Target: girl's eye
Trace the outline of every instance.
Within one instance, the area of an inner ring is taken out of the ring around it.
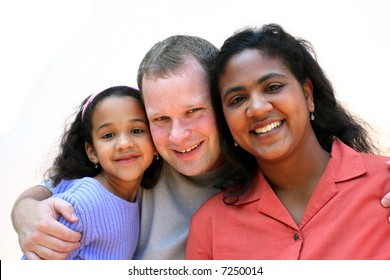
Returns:
[[[142,129],[136,128],[138,129],[132,129],[131,132],[133,134],[140,134],[144,132],[144,130]]]
[[[102,138],[105,139],[109,139],[113,137],[114,135],[114,133],[108,133],[104,134]]]

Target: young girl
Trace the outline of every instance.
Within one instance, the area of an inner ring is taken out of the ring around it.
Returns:
[[[52,166],[48,171],[49,177],[55,187],[54,194],[72,204],[79,219],[74,223],[67,222],[62,216],[59,221],[70,228],[82,233],[81,246],[70,255],[67,259],[132,259],[139,237],[139,226],[140,212],[137,192],[140,185],[145,188],[152,188],[159,178],[162,163],[159,159],[150,135],[148,123],[138,90],[124,86],[118,86],[109,88],[97,94],[92,95],[83,102],[74,121],[66,131],[61,142],[60,151]]]

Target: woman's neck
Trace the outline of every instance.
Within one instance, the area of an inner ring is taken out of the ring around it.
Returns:
[[[309,200],[328,163],[330,157],[330,153],[326,152],[316,140],[315,142],[317,143],[302,151],[297,152],[285,159],[280,161],[270,162],[258,161],[261,170],[275,193],[290,213],[297,224],[299,224]]]

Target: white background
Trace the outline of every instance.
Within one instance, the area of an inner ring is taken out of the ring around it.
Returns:
[[[319,62],[334,85],[337,96],[350,110],[363,118],[378,131],[375,135],[386,154],[390,155],[389,87],[390,73],[390,2],[386,0],[334,0],[322,1],[300,0],[261,0],[223,1],[201,0],[194,1],[156,0],[129,1],[109,0],[105,1],[79,0],[58,1],[52,0],[22,0],[8,1],[0,0],[0,90],[1,94],[0,113],[0,219],[2,224],[0,231],[0,259],[18,259],[21,255],[17,238],[10,221],[11,207],[18,194],[28,187],[38,183],[49,164],[62,131],[65,120],[88,94],[119,84],[136,86],[136,70],[143,56],[153,44],[171,35],[180,34],[196,35],[207,39],[218,47],[237,29],[247,26],[257,26],[273,22],[278,23],[295,36],[307,39],[314,45]]]

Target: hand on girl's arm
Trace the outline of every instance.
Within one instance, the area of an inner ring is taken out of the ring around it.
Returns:
[[[60,215],[63,215],[67,220],[72,222],[77,221],[77,217],[74,212],[72,205],[65,201],[58,198],[50,198],[51,194],[49,190],[41,186],[35,186],[22,193],[14,204],[11,215],[14,228],[18,234],[20,246],[27,259],[65,259],[73,250],[77,249],[80,245],[81,234],[68,228],[57,221]]]

